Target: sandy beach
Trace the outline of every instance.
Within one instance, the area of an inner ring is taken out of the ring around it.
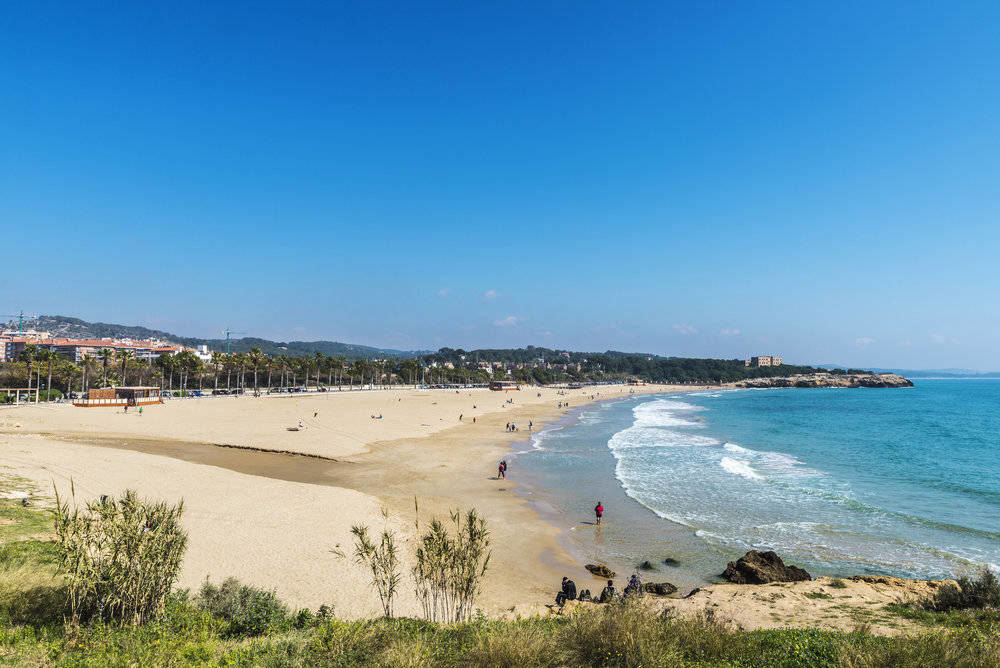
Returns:
[[[493,558],[479,605],[487,614],[528,614],[546,609],[565,571],[578,567],[558,544],[558,530],[543,521],[515,495],[516,469],[508,480],[496,480],[496,464],[514,441],[529,438],[529,420],[537,428],[586,403],[638,393],[662,393],[693,389],[679,386],[605,387],[580,390],[533,389],[504,393],[481,390],[403,390],[331,393],[285,397],[222,397],[171,401],[127,414],[116,408],[77,408],[63,404],[0,409],[0,467],[35,482],[40,496],[51,496],[53,485],[68,496],[71,479],[79,501],[134,487],[144,496],[185,502],[184,522],[189,534],[189,546],[179,585],[196,588],[207,576],[217,581],[228,576],[277,591],[291,606],[333,605],[338,615],[351,618],[378,614],[378,603],[361,568],[330,553],[338,544],[349,551],[352,524],[382,528],[381,508],[390,510],[390,527],[398,535],[408,572],[417,516],[413,500],[419,503],[419,522],[446,516],[450,509],[475,507],[487,517],[493,540]],[[397,613],[415,615],[419,612],[409,586],[402,587]],[[517,434],[504,430],[508,421],[519,425]]]

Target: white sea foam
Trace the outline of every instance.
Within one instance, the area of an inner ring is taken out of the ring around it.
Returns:
[[[613,452],[624,449],[635,448],[690,447],[704,447],[717,446],[720,442],[710,437],[663,429],[654,429],[638,427],[631,427],[612,436],[608,443],[609,447]]]
[[[736,444],[727,442],[723,446],[726,451],[743,454],[747,454],[751,453],[751,451],[743,447]]]
[[[760,479],[761,476],[751,467],[748,462],[734,459],[727,457],[723,457],[719,463],[723,468],[729,472],[743,477],[749,479]]]

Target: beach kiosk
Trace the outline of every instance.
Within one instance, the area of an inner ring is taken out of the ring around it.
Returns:
[[[160,394],[159,388],[150,386],[135,386],[131,387],[114,387],[94,389],[88,391],[83,398],[74,400],[72,405],[82,407],[119,406],[139,406],[163,403]]]
[[[495,380],[490,382],[489,389],[493,391],[499,391],[520,390],[520,385],[517,381]]]

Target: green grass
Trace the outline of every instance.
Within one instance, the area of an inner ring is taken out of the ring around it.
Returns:
[[[938,612],[919,608],[912,605],[898,604],[890,604],[885,606],[885,610],[899,617],[914,621],[927,626],[934,627],[959,628],[974,626],[1000,626],[1000,610],[953,610],[945,612]]]
[[[832,600],[834,596],[821,592],[809,592],[803,595],[811,599],[821,599]]]

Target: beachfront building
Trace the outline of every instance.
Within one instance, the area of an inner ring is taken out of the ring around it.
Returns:
[[[83,398],[73,400],[73,405],[80,407],[139,406],[162,403],[159,388],[150,386],[135,386],[131,387],[114,387],[94,389],[85,393]]]
[[[519,382],[512,380],[496,380],[490,382],[489,389],[493,391],[498,391],[521,390]]]
[[[746,367],[760,367],[781,366],[783,363],[783,358],[779,356],[757,356],[743,362]]]

